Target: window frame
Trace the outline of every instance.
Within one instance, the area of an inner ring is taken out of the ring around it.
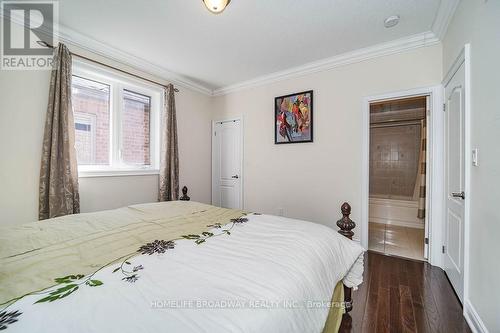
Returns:
[[[73,59],[72,75],[99,82],[110,86],[109,112],[110,116],[109,143],[109,165],[78,165],[78,177],[125,176],[159,174],[160,144],[160,124],[161,106],[163,103],[163,89],[158,86],[110,69],[78,59]],[[150,165],[140,165],[126,164],[122,162],[121,157],[123,132],[121,119],[122,120],[124,108],[124,89],[129,91],[149,96],[151,101],[150,114],[150,148]]]

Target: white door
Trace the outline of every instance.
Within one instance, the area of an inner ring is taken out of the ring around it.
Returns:
[[[463,300],[464,278],[464,242],[465,196],[469,193],[464,193],[465,189],[465,65],[463,62],[449,82],[445,85],[445,96],[446,100],[445,111],[445,201],[446,205],[445,224],[444,255],[444,267],[449,279],[461,301]]]
[[[212,159],[212,204],[216,206],[227,208],[242,209],[242,195],[241,191],[242,177],[241,170],[242,160],[241,127],[240,120],[232,120],[228,121],[219,121],[214,123],[213,130]]]

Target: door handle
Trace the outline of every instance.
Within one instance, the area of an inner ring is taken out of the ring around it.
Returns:
[[[452,191],[451,196],[455,198],[460,198],[465,199],[465,194],[462,190],[462,192],[453,192]]]
[[[230,178],[238,179],[240,177],[238,175],[234,175]]]

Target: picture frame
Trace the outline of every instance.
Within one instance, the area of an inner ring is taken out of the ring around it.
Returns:
[[[273,114],[275,144],[304,143],[313,142],[313,90],[309,90],[301,92],[275,97],[274,104],[274,116]]]

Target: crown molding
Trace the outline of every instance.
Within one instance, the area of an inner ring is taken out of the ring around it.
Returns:
[[[178,86],[184,87],[210,96],[212,95],[212,89],[199,84],[167,69],[124,51],[106,44],[67,27],[63,25],[59,24],[57,28],[54,32],[55,37],[61,42],[71,45],[113,61],[130,67],[141,72],[152,75],[156,77],[170,82]],[[0,18],[9,20],[14,23],[24,26],[24,21],[14,17],[7,17],[0,13]],[[46,34],[48,32],[41,30]]]
[[[442,39],[457,7],[460,0],[442,0],[431,30],[399,39],[352,51],[332,57],[291,68],[213,90],[160,66],[94,39],[60,24],[57,36],[61,41],[143,72],[172,82],[177,85],[211,96],[218,96],[271,83],[332,69],[338,67],[376,58],[437,44]],[[25,22],[14,22],[20,24]]]
[[[323,71],[327,71],[338,67],[376,58],[393,54],[399,53],[418,48],[434,45],[440,42],[432,31],[426,32],[387,42],[349,52],[329,58],[313,62],[308,63],[304,65],[281,71],[218,89],[214,90],[213,95],[218,96],[242,90],[267,84],[310,74]]]
[[[69,28],[65,26],[59,25],[58,37],[60,41],[77,47],[117,62],[126,65],[143,72],[166,80],[176,85],[180,86],[208,95],[212,95],[212,89],[208,88],[169,70],[161,66],[152,63],[146,60],[96,40]]]
[[[460,2],[460,0],[441,0],[436,16],[431,29],[439,40],[443,40],[449,25]]]

